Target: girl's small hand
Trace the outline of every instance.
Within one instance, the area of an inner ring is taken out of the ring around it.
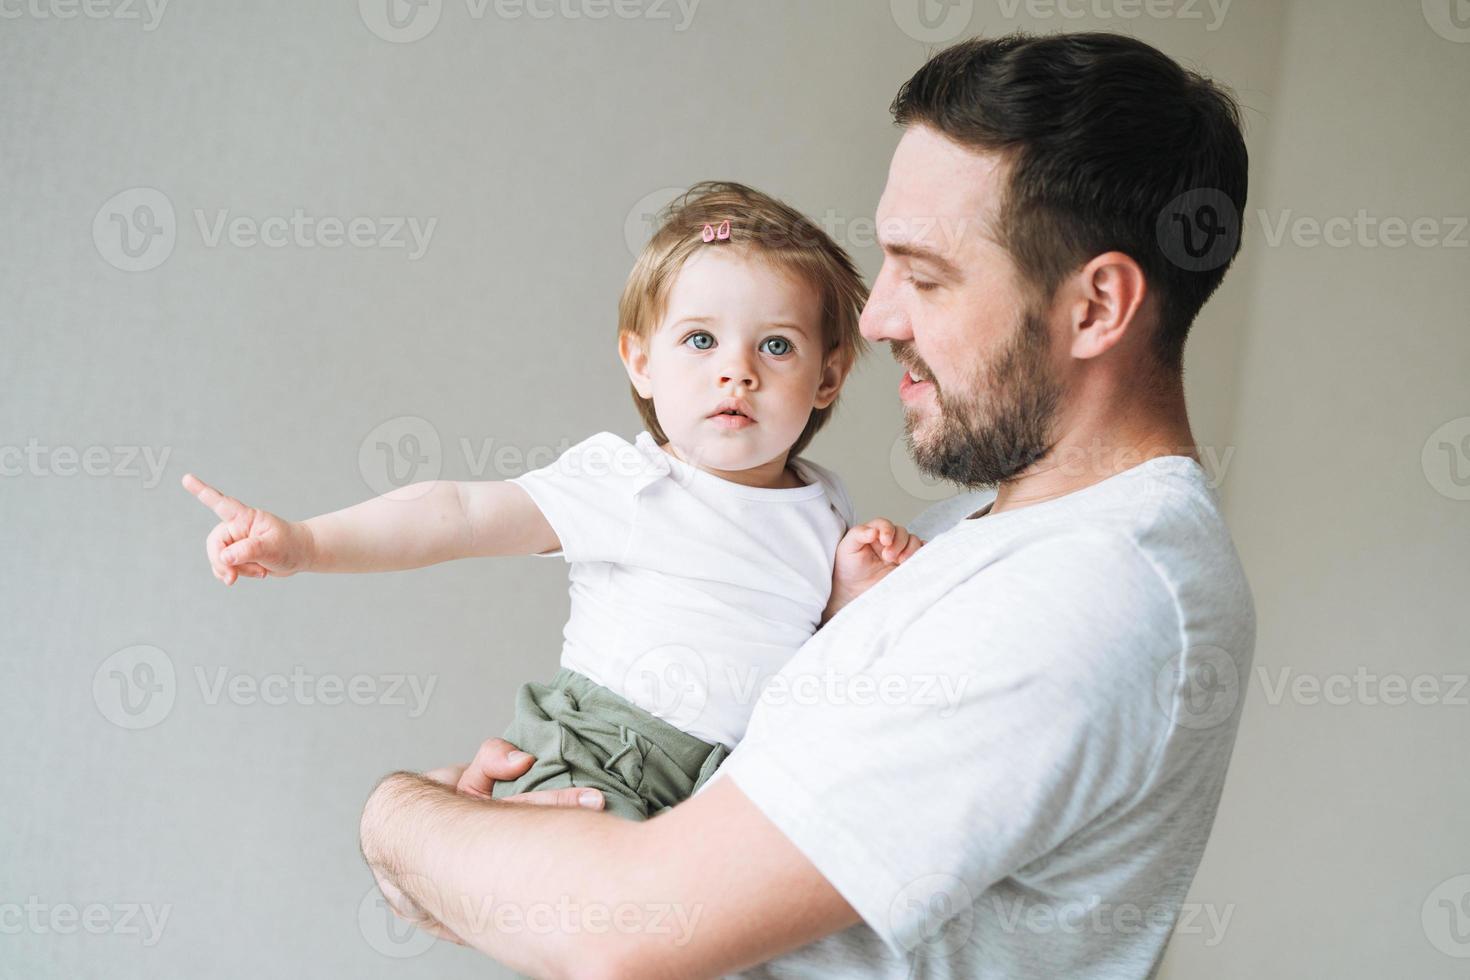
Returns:
[[[822,622],[830,618],[839,609],[869,589],[917,551],[926,542],[882,517],[852,527],[839,543],[834,560],[832,595]]]
[[[185,474],[182,480],[184,488],[218,516],[221,521],[206,538],[206,552],[215,576],[229,586],[240,576],[263,578],[268,576],[285,577],[309,568],[313,546],[311,531],[303,524],[287,521],[268,512],[247,506],[204,483],[192,474]]]

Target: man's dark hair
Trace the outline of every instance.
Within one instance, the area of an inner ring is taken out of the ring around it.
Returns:
[[[890,109],[898,125],[924,124],[967,148],[1003,154],[1010,171],[997,232],[1023,274],[1049,298],[1063,278],[1094,256],[1115,249],[1138,261],[1157,300],[1160,318],[1154,350],[1162,367],[1179,370],[1188,329],[1240,248],[1239,219],[1246,201],[1248,160],[1237,103],[1227,91],[1140,40],[1112,33],[1081,33],[1039,37],[1020,34],[961,42],[938,53],[901,87]],[[1195,232],[1212,248],[1208,255],[1198,249]]]

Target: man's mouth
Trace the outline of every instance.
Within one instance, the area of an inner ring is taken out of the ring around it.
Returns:
[[[923,369],[916,367],[910,367],[901,377],[899,385],[899,392],[901,399],[906,400],[917,395],[921,392],[933,388],[933,381]]]

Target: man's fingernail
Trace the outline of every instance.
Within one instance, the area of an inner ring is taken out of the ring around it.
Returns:
[[[588,790],[578,794],[578,805],[590,808],[600,808],[601,804],[601,799],[600,794],[595,791]]]
[[[533,758],[530,754],[523,751],[516,750],[509,753],[507,759],[513,763],[519,763]]]

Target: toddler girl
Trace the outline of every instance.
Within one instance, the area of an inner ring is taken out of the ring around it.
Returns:
[[[598,788],[611,812],[644,820],[686,798],[704,784],[741,737],[764,684],[822,623],[916,551],[923,542],[882,518],[856,526],[849,499],[837,474],[799,455],[830,416],[846,376],[864,347],[857,322],[867,291],[847,254],[820,229],[785,204],[738,183],[704,182],[670,205],[628,279],[619,307],[619,350],[644,427],[631,442],[605,430],[573,446],[551,464],[508,481],[421,482],[337,512],[295,523],[246,507],[186,474],[183,485],[222,518],[205,546],[216,576],[230,585],[236,578],[412,568],[461,557],[526,554],[563,558],[569,565],[571,606],[558,673],[548,682],[522,685],[506,739],[536,758],[520,780],[495,784],[494,797],[569,786]],[[486,780],[472,765],[459,784],[467,793]]]

